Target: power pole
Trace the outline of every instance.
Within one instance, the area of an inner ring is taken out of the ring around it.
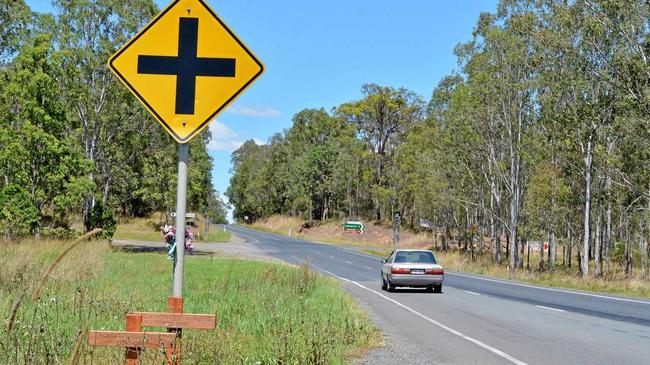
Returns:
[[[400,239],[400,235],[401,217],[399,213],[395,213],[393,217],[393,244],[394,248],[397,248],[399,244]]]

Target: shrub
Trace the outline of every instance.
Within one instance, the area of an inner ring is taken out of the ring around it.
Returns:
[[[108,239],[112,238],[115,232],[116,228],[116,221],[110,208],[104,206],[101,201],[97,201],[93,207],[89,215],[87,226],[89,231],[96,228],[101,228],[102,232],[96,237],[103,239]]]
[[[10,238],[27,235],[37,226],[40,217],[39,212],[32,203],[28,192],[17,184],[11,184],[0,190],[0,230],[5,236],[5,238]]]

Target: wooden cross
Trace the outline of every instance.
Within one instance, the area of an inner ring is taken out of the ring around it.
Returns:
[[[168,300],[168,313],[144,312],[129,313],[126,317],[126,331],[90,331],[88,340],[90,345],[97,346],[126,347],[125,364],[130,365],[135,365],[139,364],[140,351],[144,348],[161,348],[165,350],[167,365],[180,365],[181,353],[179,340],[183,328],[192,329],[214,329],[216,325],[216,316],[205,314],[183,314],[183,298],[171,297]],[[169,332],[143,332],[141,327],[158,327],[167,328]]]

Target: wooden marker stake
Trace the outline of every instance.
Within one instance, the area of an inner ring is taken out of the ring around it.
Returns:
[[[142,316],[138,314],[126,314],[126,332],[141,332],[142,322]],[[129,347],[126,349],[125,362],[126,365],[138,365],[139,363],[140,348],[136,347]]]
[[[169,363],[175,365],[181,365],[181,347],[180,340],[182,336],[182,328],[169,328],[167,332],[175,333],[177,336],[177,341],[174,346],[173,350],[166,350],[167,358]],[[168,297],[168,313],[176,313],[180,314],[183,313],[183,297],[175,297],[171,296],[173,297]]]

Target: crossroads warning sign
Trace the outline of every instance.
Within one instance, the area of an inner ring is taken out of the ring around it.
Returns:
[[[203,129],[222,111],[263,73],[263,65],[203,0],[175,0],[170,4],[109,60],[109,67],[173,137],[178,143],[186,143]]]

